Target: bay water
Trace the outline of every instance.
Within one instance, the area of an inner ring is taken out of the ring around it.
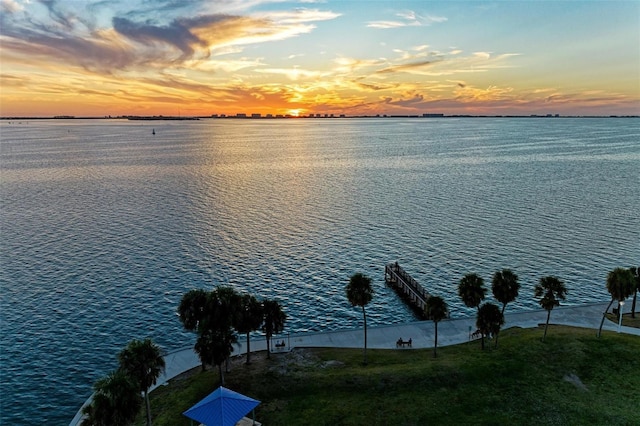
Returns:
[[[0,375],[0,425],[67,424],[90,393],[92,384],[116,366],[116,354],[132,339],[150,337],[167,352],[194,344],[194,335],[183,330],[175,312],[181,297],[189,289],[227,285],[262,298],[278,299],[288,315],[286,332],[319,331],[361,327],[361,311],[350,306],[343,292],[350,276],[359,271],[372,277],[376,296],[367,308],[371,326],[416,321],[412,313],[384,283],[384,264],[396,261],[432,293],[444,297],[454,318],[473,314],[457,297],[457,281],[468,272],[480,273],[489,287],[493,271],[509,267],[518,274],[523,289],[508,311],[536,309],[532,288],[542,276],[553,275],[565,281],[569,291],[566,306],[609,300],[605,285],[606,273],[617,266],[628,267],[640,264],[640,118],[372,118],[368,119],[301,119],[279,120],[206,119],[195,121],[60,120],[5,120],[0,123]]]

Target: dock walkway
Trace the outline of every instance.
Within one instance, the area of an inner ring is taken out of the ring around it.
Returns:
[[[385,280],[386,284],[395,289],[400,295],[416,313],[420,319],[427,319],[425,313],[426,300],[430,297],[429,292],[412,277],[396,262],[385,265]]]

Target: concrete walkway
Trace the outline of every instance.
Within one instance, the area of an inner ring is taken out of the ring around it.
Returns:
[[[433,348],[434,336],[434,325],[432,321],[421,321],[409,323],[367,328],[368,348],[377,349],[395,349],[397,340],[401,338],[405,341],[412,338],[412,348]],[[363,347],[363,329],[355,329],[316,333],[305,333],[275,336],[273,343],[285,341],[285,351],[292,348],[311,347],[328,347],[359,348]],[[550,324],[572,326],[597,330],[608,302],[570,307],[557,307],[551,313]],[[452,345],[469,341],[471,333],[476,330],[474,317],[444,320],[438,324],[438,347]],[[200,365],[199,359],[193,348],[189,347],[168,354],[165,358],[165,372],[158,378],[157,383],[151,390],[166,383],[175,376]],[[531,311],[505,314],[505,323],[503,330],[513,327],[534,328],[546,322],[547,310],[542,310]],[[266,351],[266,340],[262,339],[251,339],[251,351]],[[235,348],[232,356],[246,354],[246,340],[239,336],[239,344]],[[640,328],[621,327],[621,332],[640,336]],[[606,320],[602,330],[617,331],[618,325]],[[81,408],[71,422],[70,426],[77,426],[82,418]],[[83,407],[92,401],[89,397]],[[274,347],[273,352],[278,352]]]

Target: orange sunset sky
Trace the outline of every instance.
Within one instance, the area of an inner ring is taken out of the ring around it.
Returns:
[[[441,113],[448,114],[483,114],[640,115],[640,1],[330,1],[224,0],[220,1],[132,0],[0,0],[0,116],[208,115],[245,113],[306,115],[311,113],[356,115]]]

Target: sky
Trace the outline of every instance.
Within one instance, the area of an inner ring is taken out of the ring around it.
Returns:
[[[0,0],[0,116],[97,116],[144,115],[193,116],[249,114],[302,116],[310,114],[383,115],[447,114],[500,115],[558,114],[563,115],[640,115],[640,0],[624,1],[391,1],[165,0]]]

